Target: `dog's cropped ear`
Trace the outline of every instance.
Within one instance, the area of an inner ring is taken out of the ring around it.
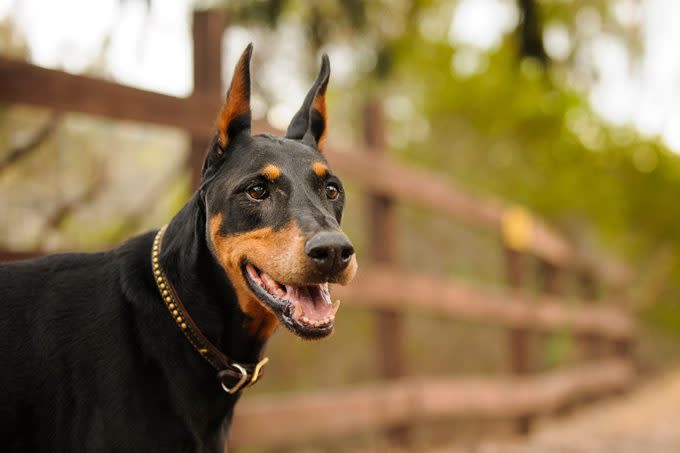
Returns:
[[[226,149],[230,141],[240,134],[245,132],[249,133],[251,128],[251,120],[250,97],[251,86],[250,71],[250,63],[253,47],[252,43],[247,46],[242,54],[235,68],[230,87],[227,93],[226,101],[222,107],[216,122],[218,135],[218,144],[222,151]]]
[[[328,56],[324,53],[322,60],[320,71],[315,82],[306,96],[302,106],[293,118],[287,130],[286,138],[301,140],[309,145],[316,146],[319,151],[323,150],[324,143],[327,131],[327,119],[326,102],[325,97],[330,74],[330,65]]]

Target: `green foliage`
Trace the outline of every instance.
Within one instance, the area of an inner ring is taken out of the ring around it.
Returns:
[[[663,303],[654,305],[647,309],[642,314],[642,318],[649,323],[664,330],[675,333],[680,332],[680,306],[678,303],[678,295],[677,290],[672,295],[676,297],[670,297]]]
[[[391,86],[407,93],[418,112],[429,125],[430,135],[423,141],[398,140],[395,152],[414,165],[445,172],[455,182],[467,186],[470,191],[519,202],[576,235],[592,234],[607,245],[608,251],[627,258],[644,270],[644,263],[660,247],[669,247],[677,257],[680,252],[680,229],[676,226],[680,213],[680,158],[657,141],[644,138],[631,129],[610,125],[594,115],[582,93],[573,92],[560,81],[560,67],[545,70],[529,61],[517,62],[514,44],[509,38],[502,47],[490,54],[479,54],[483,70],[471,75],[462,75],[451,69],[450,63],[458,52],[470,51],[442,43],[435,45],[413,35],[401,42]],[[644,318],[653,323],[680,331],[680,308],[667,297]],[[680,270],[674,269],[670,285],[675,289],[680,285]],[[405,118],[392,126],[402,130],[414,118]]]

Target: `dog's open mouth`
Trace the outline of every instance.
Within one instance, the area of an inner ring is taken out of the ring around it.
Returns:
[[[247,261],[243,267],[244,276],[251,289],[259,299],[272,309],[286,326],[297,335],[306,338],[323,338],[332,332],[336,314],[341,301],[332,302],[329,290],[328,283],[315,284],[296,286],[279,283],[266,273]]]

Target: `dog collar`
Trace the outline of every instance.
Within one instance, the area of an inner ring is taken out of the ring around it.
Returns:
[[[239,363],[230,359],[208,340],[195,323],[182,303],[180,297],[160,266],[159,257],[163,235],[167,227],[167,224],[159,230],[154,239],[151,256],[154,279],[163,301],[173,320],[192,346],[211,366],[217,370],[217,379],[224,391],[229,394],[233,394],[256,383],[262,376],[263,368],[269,360],[267,356],[255,364],[247,364]]]

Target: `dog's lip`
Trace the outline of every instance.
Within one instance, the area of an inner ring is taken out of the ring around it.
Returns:
[[[250,288],[259,300],[272,309],[285,325],[297,335],[307,338],[320,338],[331,333],[334,327],[335,315],[339,307],[340,301],[332,302],[327,282],[319,284],[295,285],[279,283],[268,274],[250,262],[246,261],[242,265],[243,274]]]

